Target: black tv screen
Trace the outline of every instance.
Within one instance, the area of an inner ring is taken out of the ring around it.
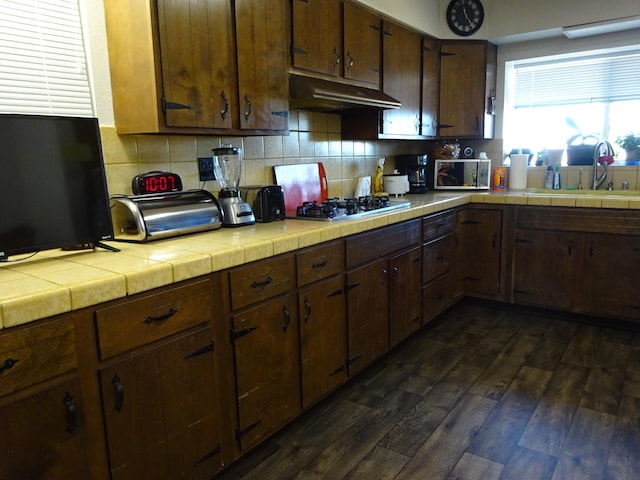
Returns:
[[[113,234],[98,122],[96,118],[30,115],[0,114],[0,261],[12,255],[62,247],[95,247],[101,240],[113,239]]]

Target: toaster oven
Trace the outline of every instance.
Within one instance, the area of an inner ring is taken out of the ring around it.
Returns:
[[[434,189],[439,190],[487,190],[490,186],[490,174],[491,160],[487,159],[436,159],[434,163]]]

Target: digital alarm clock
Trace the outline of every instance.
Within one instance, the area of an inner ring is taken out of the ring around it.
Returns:
[[[135,195],[139,195],[165,193],[182,191],[183,188],[181,179],[179,175],[171,172],[152,171],[134,176],[132,183],[132,190]]]

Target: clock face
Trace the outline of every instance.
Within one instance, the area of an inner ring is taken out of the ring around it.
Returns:
[[[182,183],[181,178],[177,174],[169,172],[164,172],[154,171],[137,175],[133,178],[132,187],[133,193],[137,195],[164,193],[182,191]]]
[[[452,0],[448,6],[446,16],[449,28],[456,34],[462,36],[467,36],[471,35],[479,30],[483,22],[484,16],[484,10],[480,0]]]

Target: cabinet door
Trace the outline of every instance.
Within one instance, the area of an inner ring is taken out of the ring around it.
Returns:
[[[380,83],[381,49],[381,20],[377,15],[350,2],[345,2],[343,8],[344,42],[344,78],[371,83],[370,88],[379,89]]]
[[[490,295],[496,295],[500,292],[501,282],[500,276],[501,266],[502,212],[499,210],[469,209],[458,211],[457,226],[458,247],[456,251],[456,264],[458,271],[458,279],[461,291]]]
[[[231,103],[236,94],[235,81],[235,59],[233,38],[231,6],[229,0],[158,0],[158,12],[165,118],[168,127],[230,128],[232,124],[231,119],[234,114]]]
[[[420,246],[391,258],[389,262],[390,288],[389,292],[390,316],[390,346],[393,347],[421,327],[422,301],[422,247]]]
[[[209,479],[221,468],[219,414],[215,368],[215,355],[211,327],[201,330],[148,350],[143,350],[99,371],[112,479],[172,478]]]
[[[581,275],[581,287],[578,292],[578,308],[581,312],[635,320],[640,320],[640,303],[637,286],[633,280],[640,271],[640,237],[630,236],[599,234],[586,234],[585,239],[585,249],[583,259],[583,269]]]
[[[340,0],[292,0],[293,28],[292,63],[293,67],[299,68],[333,76],[340,76],[342,59]]]
[[[231,336],[234,348],[236,375],[238,418],[236,436],[241,450],[245,451],[298,415],[301,410],[299,340],[297,309],[295,297],[286,296],[233,316]]]
[[[435,39],[424,37],[422,40],[423,44],[422,53],[422,97],[421,119],[420,123],[422,136],[435,137],[437,133],[440,79],[440,57],[439,42]]]
[[[240,128],[255,130],[288,130],[288,94],[284,4],[283,0],[270,1],[256,0],[235,0],[239,106],[240,104]]]
[[[9,404],[0,406],[0,436],[3,447],[0,451],[0,479],[43,479],[60,480],[89,478],[87,456],[84,447],[87,441],[85,433],[82,398],[79,380],[71,380],[64,383],[48,387],[38,392]]]
[[[567,310],[572,308],[574,291],[576,280],[576,259],[580,256],[581,248],[579,234],[546,230],[537,230],[519,229],[516,234],[514,263],[513,300],[520,303],[558,308]]]
[[[397,24],[386,21],[383,26],[383,88],[384,92],[402,102],[402,107],[398,109],[386,110],[382,111],[382,134],[405,136],[416,136],[420,134],[420,111],[421,65],[422,39],[420,35]]]
[[[388,301],[389,283],[389,277],[388,262],[386,258],[376,262],[347,273],[346,278],[348,321],[348,332],[349,372],[353,374],[363,369],[389,350],[389,305]]]
[[[447,137],[481,137],[490,138],[491,135],[485,135],[485,122],[493,123],[493,113],[490,107],[485,108],[487,83],[488,48],[494,48],[485,42],[461,41],[442,41],[441,48],[440,112],[439,135]]]
[[[346,306],[342,276],[338,276],[304,288],[299,291],[299,302],[303,407],[309,406],[345,382],[347,377],[346,367],[347,345]]]

